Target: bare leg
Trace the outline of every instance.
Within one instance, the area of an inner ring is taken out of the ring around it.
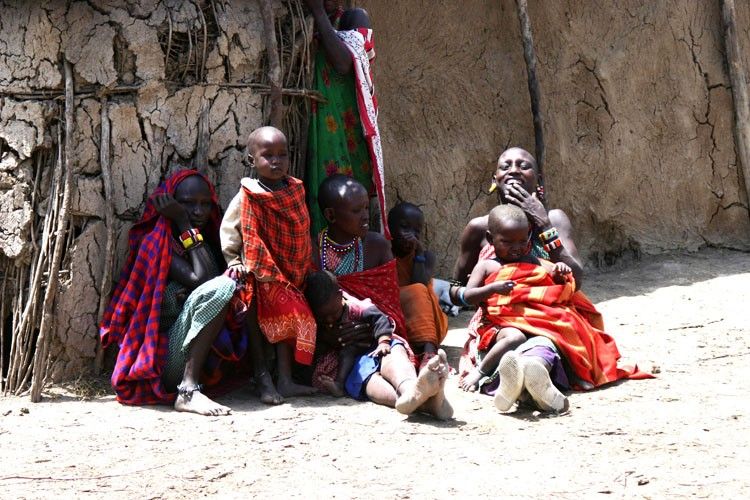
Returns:
[[[490,375],[496,370],[503,355],[507,352],[517,347],[526,341],[526,337],[518,328],[508,327],[499,330],[496,336],[494,344],[480,363],[468,374],[461,380],[460,384],[462,389],[466,391],[474,391],[478,389],[478,383],[485,374]]]
[[[430,342],[425,342],[422,347],[422,352],[420,364],[419,369],[421,370],[427,363],[431,358],[437,354],[437,346]]]
[[[379,373],[374,373],[367,382],[365,389],[366,394],[369,400],[375,403],[393,408],[395,407],[398,396],[395,388]]]
[[[201,369],[204,364],[210,348],[224,323],[226,317],[228,306],[224,307],[216,317],[211,320],[194,339],[190,346],[182,380],[178,388],[178,394],[173,407],[178,411],[190,412],[210,416],[227,415],[231,413],[231,409],[215,402],[200,392],[197,388]]]
[[[260,329],[257,317],[257,303],[254,299],[249,308],[246,321],[249,335],[249,344],[254,375],[260,394],[260,401],[266,404],[276,405],[284,402],[284,398],[279,393],[276,388],[268,368],[266,353],[266,346],[267,342],[264,335]]]
[[[446,399],[444,391],[444,387],[450,372],[447,356],[444,350],[439,350],[436,355],[441,358],[442,365],[446,368],[439,371],[439,390],[434,396],[427,400],[420,409],[429,413],[442,420],[450,419],[453,415],[454,411],[451,404]]]
[[[276,344],[278,376],[278,391],[284,397],[294,397],[310,395],[317,393],[317,389],[313,387],[298,384],[292,381],[292,358],[293,360],[292,347],[287,343],[283,341]]]
[[[342,348],[339,354],[339,362],[337,376],[335,380],[328,376],[322,375],[320,378],[320,382],[330,394],[336,397],[342,397],[346,395],[345,386],[345,382],[357,359],[364,352],[360,347],[350,345]]]

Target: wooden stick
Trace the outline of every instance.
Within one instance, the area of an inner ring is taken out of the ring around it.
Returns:
[[[737,150],[742,169],[738,169],[738,174],[741,174],[744,181],[747,197],[747,206],[750,207],[750,102],[746,80],[748,76],[748,69],[744,66],[743,53],[736,30],[736,14],[734,0],[722,0],[722,17],[724,28],[727,64],[728,64],[733,98],[735,119],[734,126],[734,133]],[[750,50],[747,46],[745,50]]]
[[[105,195],[105,215],[104,220],[107,231],[107,235],[101,283],[99,289],[100,294],[97,319],[97,329],[100,324],[109,301],[112,285],[112,269],[114,258],[115,228],[113,184],[110,169],[110,145],[111,125],[108,114],[108,99],[104,95],[101,99],[101,117],[100,162]],[[98,338],[94,366],[95,373],[100,374],[102,369],[104,354],[104,349]]]
[[[65,104],[65,136],[64,149],[65,153],[63,166],[64,170],[64,184],[62,206],[58,214],[54,250],[49,271],[48,285],[44,295],[43,310],[37,343],[33,363],[33,372],[30,398],[32,402],[40,402],[43,384],[46,378],[47,357],[51,334],[52,313],[53,305],[56,299],[59,281],[58,274],[62,260],[63,246],[67,236],[68,224],[68,214],[71,200],[72,184],[72,170],[71,159],[74,125],[74,104],[73,73],[72,66],[66,58],[64,64],[66,93]]]
[[[264,34],[266,48],[269,67],[268,70],[268,76],[271,90],[270,95],[270,112],[269,121],[270,125],[279,128],[282,126],[283,114],[283,108],[281,87],[281,66],[278,51],[273,6],[270,0],[259,0],[259,3],[263,20]]]
[[[545,161],[545,147],[543,135],[543,116],[541,108],[541,95],[536,70],[536,59],[530,19],[528,13],[527,0],[516,0],[517,10],[520,26],[524,51],[524,55],[527,71],[527,80],[531,104],[535,137],[535,153],[538,169],[539,177],[543,179],[543,169]]]

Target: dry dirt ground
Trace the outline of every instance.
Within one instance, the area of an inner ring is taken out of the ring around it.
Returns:
[[[220,400],[235,410],[230,417],[209,418],[177,413],[166,408],[137,408],[121,406],[109,395],[84,402],[72,390],[51,389],[42,404],[30,404],[26,398],[0,398],[0,498],[37,497],[179,498],[184,496],[373,498],[526,497],[585,498],[750,497],[749,462],[750,413],[748,369],[750,358],[750,330],[745,319],[750,305],[750,254],[711,250],[694,254],[652,258],[623,267],[589,275],[584,287],[600,308],[625,357],[661,370],[655,380],[628,381],[592,392],[571,394],[571,412],[552,418],[528,410],[499,415],[489,397],[459,392],[453,375],[447,392],[456,409],[455,420],[443,424],[422,416],[405,418],[394,411],[374,404],[320,397],[298,399],[277,407],[263,406],[245,389]],[[464,338],[467,313],[456,319],[446,344],[454,360]]]

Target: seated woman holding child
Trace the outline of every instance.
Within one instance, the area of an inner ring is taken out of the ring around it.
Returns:
[[[356,181],[343,175],[335,175],[326,179],[320,186],[318,200],[328,226],[318,234],[315,256],[320,269],[332,272],[343,291],[358,299],[370,299],[375,306],[393,321],[395,328],[389,344],[390,352],[377,357],[359,356],[351,373],[360,378],[359,383],[351,386],[361,387],[361,391],[349,394],[356,399],[369,399],[374,402],[396,408],[400,413],[409,414],[417,410],[423,410],[439,418],[451,418],[453,411],[444,394],[444,386],[449,370],[445,353],[441,350],[416,373],[415,357],[405,337],[406,329],[399,298],[400,293],[396,276],[396,264],[388,241],[380,234],[369,231],[369,201],[366,189]],[[337,378],[338,357],[337,351],[351,342],[371,343],[372,339],[371,326],[364,322],[341,322],[329,328],[326,324],[318,324],[321,349],[313,376],[313,385],[324,388],[320,377]]]
[[[117,344],[120,348],[111,380],[119,402],[126,404],[173,404],[176,410],[208,415],[227,415],[230,409],[205,397],[199,381],[211,386],[221,379],[223,361],[238,362],[244,355],[248,345],[235,312],[240,306],[233,298],[236,282],[221,273],[226,268],[219,245],[219,208],[213,187],[204,176],[193,170],[181,170],[170,177],[149,197],[142,217],[129,232],[129,254],[100,328],[102,345]]]

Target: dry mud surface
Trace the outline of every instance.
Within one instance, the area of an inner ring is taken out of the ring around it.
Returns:
[[[278,407],[263,406],[245,389],[220,400],[235,410],[230,417],[209,418],[177,413],[166,408],[137,408],[121,406],[110,395],[83,402],[72,391],[50,390],[42,404],[30,404],[26,398],[0,398],[0,494],[3,498],[72,497],[144,498],[197,496],[370,498],[529,497],[582,498],[749,497],[750,485],[747,474],[750,428],[748,361],[750,357],[750,334],[745,317],[750,303],[750,254],[725,251],[705,251],[694,254],[652,258],[614,270],[589,275],[584,287],[603,312],[608,329],[617,338],[623,357],[659,367],[658,379],[644,381],[629,381],[592,392],[571,394],[571,412],[554,418],[527,411],[499,415],[489,397],[459,392],[453,375],[447,392],[456,409],[456,419],[443,424],[421,416],[406,418],[389,409],[372,404],[322,397],[300,398]],[[454,322],[446,344],[454,361],[465,334],[466,312]]]

